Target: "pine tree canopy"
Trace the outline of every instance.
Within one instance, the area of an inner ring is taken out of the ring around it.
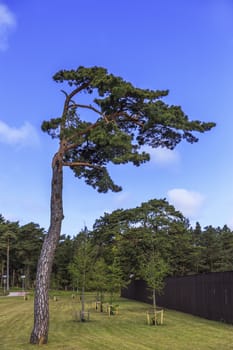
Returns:
[[[61,116],[43,122],[42,129],[54,138],[58,138],[60,142],[60,149],[63,155],[63,165],[71,167],[76,177],[85,179],[86,183],[101,192],[114,191],[120,191],[121,187],[114,183],[106,167],[108,163],[119,164],[131,163],[136,166],[150,160],[150,155],[141,148],[146,145],[154,148],[159,147],[165,147],[173,150],[177,144],[184,140],[190,143],[198,142],[196,132],[202,133],[211,129],[216,124],[211,122],[192,121],[185,115],[180,106],[169,105],[161,100],[168,95],[168,91],[142,89],[135,87],[129,82],[125,81],[120,77],[109,74],[105,68],[95,66],[87,68],[81,66],[74,70],[62,70],[56,73],[53,78],[57,83],[67,83],[69,92],[62,91],[65,96],[64,107]],[[96,117],[83,119],[82,115],[88,115],[83,110],[89,111],[91,115]]]

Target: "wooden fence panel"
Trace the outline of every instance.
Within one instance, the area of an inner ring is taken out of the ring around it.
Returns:
[[[233,324],[233,271],[227,272],[220,272],[196,275],[180,277],[168,277],[165,281],[165,286],[163,294],[157,297],[157,304],[160,306],[188,313],[212,320],[220,321]],[[122,290],[122,296],[125,297],[148,303],[152,303],[151,297],[151,293],[148,289],[145,281],[139,280],[134,280],[127,288]]]

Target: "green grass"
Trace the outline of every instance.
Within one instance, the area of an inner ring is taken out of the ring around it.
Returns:
[[[206,320],[186,314],[168,310],[165,311],[165,321],[163,325],[157,326],[148,326],[146,323],[146,311],[149,305],[125,299],[116,300],[120,307],[118,316],[109,316],[105,313],[96,312],[94,306],[91,312],[91,317],[90,322],[81,323],[74,320],[73,313],[79,309],[80,305],[77,299],[72,299],[70,295],[61,294],[56,302],[51,297],[50,306],[50,321],[49,344],[42,347],[47,350],[120,350],[144,350],[148,349],[159,350],[226,350],[233,349],[233,326]],[[20,297],[0,297],[0,350],[22,350],[35,349],[35,346],[28,344],[29,337],[32,328],[33,316],[33,298],[31,297],[26,301]]]

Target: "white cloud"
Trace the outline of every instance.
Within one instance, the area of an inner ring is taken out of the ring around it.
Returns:
[[[8,47],[8,37],[9,33],[16,25],[16,21],[13,13],[11,12],[10,11],[6,5],[2,4],[0,4],[0,51],[5,51]]]
[[[27,146],[30,145],[38,145],[39,141],[39,138],[35,129],[30,123],[26,122],[20,128],[16,128],[8,126],[7,124],[1,121],[0,122],[0,142],[3,143],[13,145]]]
[[[159,147],[157,148],[153,148],[146,146],[142,149],[146,152],[150,154],[151,162],[152,162],[158,165],[164,166],[173,165],[178,163],[180,159],[179,153],[175,150],[170,150],[166,148]]]
[[[182,212],[184,216],[188,216],[189,218],[193,218],[197,215],[201,208],[203,204],[204,200],[204,196],[198,192],[185,190],[187,189],[177,188],[179,189],[173,189],[168,191],[167,196],[168,194],[168,201],[175,206],[175,208]]]

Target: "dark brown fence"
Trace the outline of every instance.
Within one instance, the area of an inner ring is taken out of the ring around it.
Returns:
[[[157,297],[157,304],[164,307],[188,313],[212,320],[225,322],[233,324],[233,271],[228,272],[222,272],[180,277],[167,277],[163,294]],[[149,291],[145,282],[141,280],[136,280],[131,282],[127,289],[122,290],[122,296],[131,299],[151,303],[151,292]]]

